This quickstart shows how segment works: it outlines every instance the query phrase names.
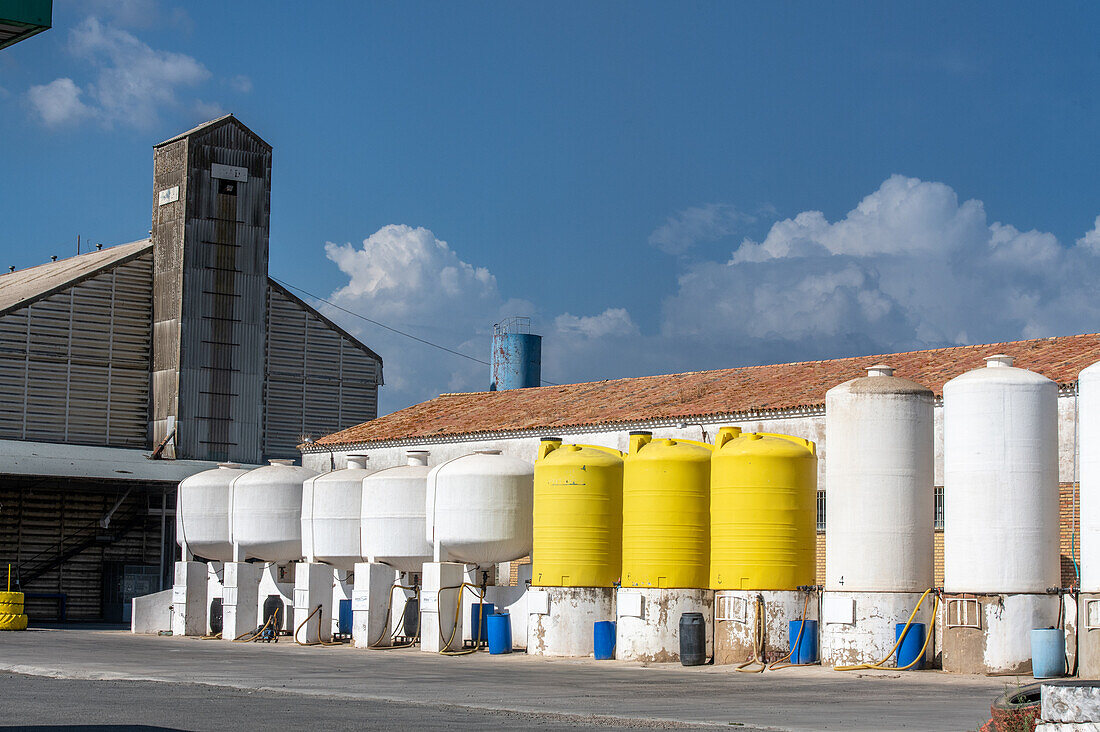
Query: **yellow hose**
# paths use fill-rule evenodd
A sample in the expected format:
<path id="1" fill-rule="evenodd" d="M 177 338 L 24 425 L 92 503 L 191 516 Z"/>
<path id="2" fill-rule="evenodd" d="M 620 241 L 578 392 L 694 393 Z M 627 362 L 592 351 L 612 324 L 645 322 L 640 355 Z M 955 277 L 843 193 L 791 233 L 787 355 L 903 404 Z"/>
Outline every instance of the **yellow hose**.
<path id="1" fill-rule="evenodd" d="M 323 606 L 319 603 L 316 608 L 298 625 L 294 632 L 294 639 L 297 644 L 301 646 L 322 646 L 326 647 L 343 645 L 338 641 L 326 641 L 320 640 L 309 642 L 303 642 L 299 640 L 298 635 L 300 631 L 309 621 L 315 615 L 319 615 L 318 620 L 318 634 L 320 639 L 320 631 L 323 615 Z"/>
<path id="2" fill-rule="evenodd" d="M 922 659 L 934 632 L 935 621 L 938 610 L 938 595 L 934 596 L 935 600 L 931 623 L 921 653 L 911 662 L 903 667 L 890 667 L 884 665 L 895 653 L 917 614 L 924 600 L 934 590 L 930 588 L 923 593 L 890 651 L 884 658 L 874 664 L 859 664 L 847 666 L 835 666 L 834 670 L 839 671 L 862 670 L 908 670 Z"/>
<path id="3" fill-rule="evenodd" d="M 391 632 L 389 627 L 392 611 L 393 594 L 396 589 L 415 590 L 415 597 L 419 599 L 419 586 L 404 586 L 395 584 L 391 586 L 388 601 L 386 615 L 383 625 L 383 631 L 376 641 L 368 645 L 369 649 L 376 650 L 399 649 L 413 647 L 416 642 L 416 636 L 419 636 L 420 623 L 419 612 L 417 616 L 417 630 L 416 634 L 411 641 L 405 644 L 384 646 L 380 645 L 389 633 L 391 641 L 398 634 L 396 628 Z M 404 607 L 406 607 L 411 599 L 407 598 Z"/>
<path id="4" fill-rule="evenodd" d="M 453 642 L 460 626 L 463 590 L 468 587 L 473 589 L 474 593 L 478 598 L 481 609 L 479 613 L 479 622 L 484 610 L 484 599 L 485 593 L 483 589 L 471 583 L 464 582 L 457 586 L 440 588 L 440 591 L 448 589 L 458 589 L 458 595 L 454 621 L 450 638 L 445 641 L 443 649 L 438 652 L 442 655 L 455 656 L 472 654 L 479 650 L 479 646 L 476 642 L 471 648 L 455 651 L 448 650 Z M 440 625 L 440 639 L 443 640 L 442 629 Z"/>
<path id="5" fill-rule="evenodd" d="M 267 620 L 263 626 L 258 631 L 247 631 L 236 638 L 234 638 L 232 642 L 251 642 L 260 637 L 267 628 L 277 621 L 279 610 L 276 610 Z M 250 636 L 246 640 L 245 636 Z"/>
<path id="6" fill-rule="evenodd" d="M 809 603 L 811 595 L 807 591 L 801 618 L 799 631 L 793 644 L 790 651 L 785 655 L 771 664 L 768 670 L 778 670 L 789 667 L 815 665 L 815 663 L 783 663 L 790 659 L 796 649 L 800 649 L 800 642 L 804 632 Z"/>
<path id="7" fill-rule="evenodd" d="M 736 671 L 746 673 L 761 673 L 766 670 L 767 664 L 765 659 L 766 645 L 765 631 L 764 604 L 762 595 L 757 595 L 754 608 L 753 649 L 753 657 L 736 667 Z M 754 667 L 759 664 L 759 668 Z"/>

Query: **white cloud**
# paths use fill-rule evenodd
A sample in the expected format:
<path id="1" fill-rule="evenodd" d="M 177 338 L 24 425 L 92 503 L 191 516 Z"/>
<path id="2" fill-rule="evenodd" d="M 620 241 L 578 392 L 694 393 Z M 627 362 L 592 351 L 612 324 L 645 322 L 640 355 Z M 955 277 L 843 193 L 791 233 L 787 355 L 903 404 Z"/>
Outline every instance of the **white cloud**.
<path id="1" fill-rule="evenodd" d="M 1100 255 L 1100 216 L 1097 216 L 1094 223 L 1094 228 L 1085 234 L 1085 236 L 1077 240 L 1076 245 L 1081 248 Z"/>
<path id="2" fill-rule="evenodd" d="M 28 101 L 31 107 L 44 123 L 50 126 L 57 126 L 77 121 L 87 116 L 91 112 L 81 100 L 82 91 L 70 78 L 59 78 L 46 85 L 32 86 L 28 91 Z"/>
<path id="3" fill-rule="evenodd" d="M 238 92 L 246 94 L 251 92 L 253 88 L 253 82 L 247 75 L 239 74 L 228 79 L 226 83 L 232 88 Z"/>
<path id="4" fill-rule="evenodd" d="M 157 122 L 159 110 L 180 105 L 177 95 L 181 88 L 195 86 L 210 78 L 210 72 L 197 60 L 185 54 L 153 49 L 130 33 L 90 16 L 70 32 L 68 49 L 93 75 L 93 79 L 82 88 L 70 79 L 60 79 L 43 86 L 32 87 L 28 94 L 31 105 L 45 123 L 55 125 L 93 116 L 106 126 L 117 124 L 140 128 L 150 127 Z"/>
<path id="5" fill-rule="evenodd" d="M 727 204 L 716 204 L 712 203 L 686 209 L 669 218 L 649 236 L 649 243 L 664 252 L 675 255 L 684 254 L 698 242 L 719 239 L 734 233 L 741 225 L 755 221 L 755 217 L 744 213 Z"/>
<path id="6" fill-rule="evenodd" d="M 359 246 L 328 244 L 325 250 L 349 281 L 332 295 L 337 305 L 487 361 L 491 324 L 508 315 L 532 315 L 534 331 L 543 334 L 544 378 L 562 383 L 639 375 L 887 352 L 909 349 L 1100 331 L 1100 304 L 1093 285 L 1100 277 L 1100 223 L 1072 246 L 1063 245 L 1050 233 L 1020 230 L 1006 223 L 989 222 L 981 201 L 959 201 L 954 191 L 944 184 L 893 175 L 837 222 L 813 210 L 776 222 L 760 241 L 744 239 L 725 261 L 681 262 L 677 290 L 664 299 L 659 324 L 641 328 L 627 310 L 613 306 L 593 315 L 556 311 L 523 300 L 507 300 L 490 270 L 467 262 L 427 229 L 396 225 L 382 228 Z M 489 368 L 424 346 L 335 312 L 329 313 L 385 357 L 387 386 L 382 392 L 382 412 L 433 397 L 442 391 L 485 390 Z"/>

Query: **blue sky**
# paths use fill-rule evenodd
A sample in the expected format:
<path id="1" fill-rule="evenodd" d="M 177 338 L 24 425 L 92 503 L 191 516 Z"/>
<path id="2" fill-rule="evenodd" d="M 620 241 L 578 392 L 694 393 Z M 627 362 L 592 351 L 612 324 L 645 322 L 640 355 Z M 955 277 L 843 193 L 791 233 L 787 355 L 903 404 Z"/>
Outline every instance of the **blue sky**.
<path id="1" fill-rule="evenodd" d="M 1067 2 L 1054 14 L 1023 3 L 379 3 L 307 4 L 58 0 L 52 30 L 0 53 L 0 265 L 24 267 L 75 251 L 75 237 L 112 244 L 145 237 L 151 213 L 151 145 L 207 118 L 231 111 L 274 145 L 270 273 L 389 325 L 485 359 L 491 322 L 508 314 L 529 314 L 545 337 L 545 379 L 565 382 L 1100 330 L 1095 284 L 1100 273 L 1100 93 L 1096 5 Z M 488 368 L 410 342 L 332 311 L 387 360 L 383 412 L 448 391 L 485 388 Z"/>

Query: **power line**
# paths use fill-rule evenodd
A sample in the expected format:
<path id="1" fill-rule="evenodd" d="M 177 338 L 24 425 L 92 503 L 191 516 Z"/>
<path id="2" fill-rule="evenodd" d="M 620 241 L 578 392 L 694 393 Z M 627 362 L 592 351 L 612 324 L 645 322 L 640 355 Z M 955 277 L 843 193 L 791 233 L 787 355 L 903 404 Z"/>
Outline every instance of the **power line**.
<path id="1" fill-rule="evenodd" d="M 324 298 L 318 296 L 300 287 L 291 284 L 279 278 L 269 275 L 274 280 L 287 288 L 295 290 L 313 299 L 326 304 L 340 311 L 407 338 L 489 367 L 490 363 L 444 346 L 418 337 L 387 325 L 340 306 Z M 543 384 L 556 386 L 560 384 L 544 380 L 540 380 Z"/>

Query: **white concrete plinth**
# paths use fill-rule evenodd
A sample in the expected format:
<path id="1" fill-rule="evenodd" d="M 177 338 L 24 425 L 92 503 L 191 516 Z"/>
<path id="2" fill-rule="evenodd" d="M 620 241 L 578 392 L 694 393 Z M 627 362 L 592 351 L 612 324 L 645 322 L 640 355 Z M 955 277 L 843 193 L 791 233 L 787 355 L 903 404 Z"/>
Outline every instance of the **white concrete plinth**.
<path id="1" fill-rule="evenodd" d="M 1061 599 L 1058 595 L 1038 594 L 981 594 L 948 594 L 945 599 L 943 616 L 945 625 L 942 655 L 943 671 L 976 674 L 1001 673 L 1031 673 L 1031 630 L 1057 626 Z"/>
<path id="2" fill-rule="evenodd" d="M 395 570 L 386 564 L 366 563 L 356 563 L 354 573 L 354 588 L 352 596 L 353 622 L 353 642 L 356 648 L 364 648 L 372 646 L 384 647 L 391 645 L 389 615 L 389 607 L 391 592 L 396 576 Z"/>
<path id="3" fill-rule="evenodd" d="M 172 593 L 172 612 L 171 628 L 173 635 L 200 636 L 206 634 L 207 596 L 207 568 L 205 563 L 193 561 L 180 561 L 175 563 Z"/>
<path id="4" fill-rule="evenodd" d="M 807 604 L 807 593 L 796 591 L 774 591 L 722 590 L 715 593 L 715 629 L 714 654 L 715 664 L 738 664 L 754 659 L 756 630 L 756 608 L 758 601 L 762 603 L 763 619 L 764 658 L 770 663 L 786 656 L 790 650 L 789 622 L 802 620 L 804 609 L 808 620 L 818 620 L 818 601 L 816 595 L 811 595 Z"/>
<path id="5" fill-rule="evenodd" d="M 260 608 L 259 588 L 263 565 L 240 562 L 227 562 L 223 567 L 223 640 L 231 641 L 245 633 L 256 629 Z"/>
<path id="6" fill-rule="evenodd" d="M 462 635 L 463 617 L 459 614 L 457 630 L 455 626 L 456 608 L 459 602 L 459 587 L 465 580 L 465 564 L 442 562 L 433 562 L 423 564 L 421 600 L 420 604 L 421 620 L 421 650 L 428 652 L 438 652 L 442 650 L 459 650 L 462 646 Z"/>
<path id="7" fill-rule="evenodd" d="M 1048 723 L 1062 723 L 1079 724 L 1100 722 L 1100 682 L 1091 681 L 1071 681 L 1054 684 L 1043 684 L 1041 688 L 1041 721 Z"/>
<path id="8" fill-rule="evenodd" d="M 616 659 L 649 662 L 679 662 L 680 639 L 679 626 L 681 615 L 688 612 L 698 612 L 703 615 L 706 625 L 706 652 L 709 657 L 713 651 L 713 625 L 714 591 L 702 589 L 624 588 L 617 591 Z"/>
<path id="9" fill-rule="evenodd" d="M 594 654 L 594 623 L 615 620 L 614 607 L 615 588 L 567 587 L 536 587 L 532 586 L 527 596 L 528 622 L 527 652 L 532 655 L 564 657 L 588 657 Z"/>
<path id="10" fill-rule="evenodd" d="M 923 593 L 890 593 L 884 592 L 868 593 L 827 591 L 822 594 L 819 625 L 821 665 L 826 666 L 842 666 L 882 662 L 896 643 L 896 623 L 906 623 Z M 925 624 L 926 633 L 931 631 L 930 623 L 935 602 L 933 596 L 929 593 L 913 621 Z M 896 653 L 885 661 L 885 665 L 896 666 Z"/>
<path id="11" fill-rule="evenodd" d="M 333 613 L 333 595 L 334 573 L 330 565 L 315 563 L 299 562 L 295 564 L 294 607 L 294 631 L 296 640 L 303 643 L 327 642 L 331 640 L 331 620 Z"/>

